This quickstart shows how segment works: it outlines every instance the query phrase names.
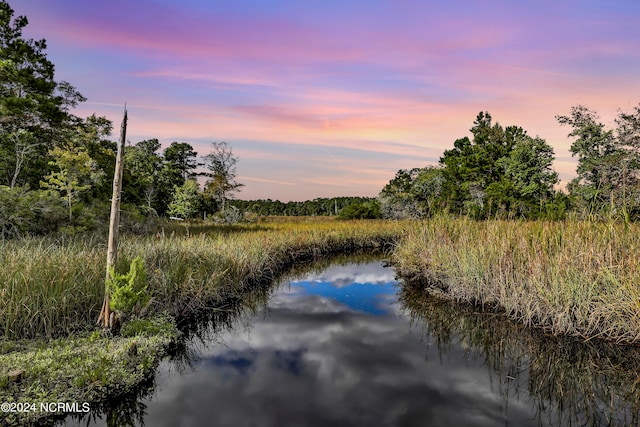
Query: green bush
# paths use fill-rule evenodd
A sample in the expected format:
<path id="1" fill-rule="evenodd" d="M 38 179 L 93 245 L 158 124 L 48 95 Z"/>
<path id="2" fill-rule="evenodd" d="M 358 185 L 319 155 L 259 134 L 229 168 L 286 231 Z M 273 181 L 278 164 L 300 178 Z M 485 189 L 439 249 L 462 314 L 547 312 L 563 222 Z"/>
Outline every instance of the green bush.
<path id="1" fill-rule="evenodd" d="M 374 219 L 381 218 L 380 204 L 376 201 L 369 202 L 357 202 L 349 205 L 340 210 L 338 215 L 340 219 Z"/>
<path id="2" fill-rule="evenodd" d="M 31 190 L 27 187 L 20 187 L 10 188 L 6 186 L 0 186 L 0 239 L 19 238 L 31 234 L 40 235 L 56 231 L 65 221 L 65 213 L 60 198 L 51 192 L 39 190 Z"/>
<path id="3" fill-rule="evenodd" d="M 131 313 L 137 305 L 140 307 L 145 305 L 149 302 L 149 297 L 146 292 L 147 290 L 147 277 L 143 261 L 141 257 L 136 257 L 131 263 L 129 271 L 125 274 L 117 274 L 114 269 L 111 270 L 109 280 L 107 285 L 110 296 L 110 309 L 126 314 Z"/>

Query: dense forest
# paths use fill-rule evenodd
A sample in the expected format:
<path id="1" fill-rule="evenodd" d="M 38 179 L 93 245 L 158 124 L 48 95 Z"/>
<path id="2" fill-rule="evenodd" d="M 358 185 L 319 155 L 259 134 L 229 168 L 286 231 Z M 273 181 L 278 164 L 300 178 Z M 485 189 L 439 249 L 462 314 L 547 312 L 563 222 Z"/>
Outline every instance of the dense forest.
<path id="1" fill-rule="evenodd" d="M 577 175 L 563 191 L 557 190 L 558 176 L 553 170 L 554 151 L 543 138 L 531 136 L 520 126 L 500 126 L 488 112 L 479 112 L 471 128 L 471 137 L 462 137 L 443 153 L 438 164 L 410 170 L 400 170 L 375 198 L 359 197 L 320 198 L 304 202 L 284 202 L 269 200 L 232 200 L 243 185 L 235 180 L 237 159 L 226 142 L 213 142 L 208 153 L 198 154 L 188 142 L 176 141 L 163 148 L 157 138 L 152 138 L 126 145 L 123 202 L 123 227 L 139 231 L 159 216 L 183 219 L 202 218 L 231 222 L 262 215 L 339 215 L 345 218 L 425 218 L 437 213 L 469 216 L 473 218 L 563 218 L 570 210 L 579 215 L 636 220 L 640 212 L 639 162 L 640 138 L 640 106 L 631 113 L 618 112 L 615 129 L 606 129 L 595 112 L 581 105 L 572 108 L 568 116 L 556 116 L 558 122 L 570 129 L 569 136 L 575 138 L 570 151 L 578 160 Z M 113 123 L 106 118 L 93 115 L 82 119 L 73 114 L 74 107 L 87 100 L 68 82 L 55 80 L 54 65 L 46 56 L 47 41 L 23 38 L 22 31 L 29 23 L 25 16 L 14 17 L 12 8 L 3 0 L 0 10 L 0 238 L 9 238 L 58 231 L 76 233 L 103 227 L 108 216 L 116 146 L 112 139 Z"/>

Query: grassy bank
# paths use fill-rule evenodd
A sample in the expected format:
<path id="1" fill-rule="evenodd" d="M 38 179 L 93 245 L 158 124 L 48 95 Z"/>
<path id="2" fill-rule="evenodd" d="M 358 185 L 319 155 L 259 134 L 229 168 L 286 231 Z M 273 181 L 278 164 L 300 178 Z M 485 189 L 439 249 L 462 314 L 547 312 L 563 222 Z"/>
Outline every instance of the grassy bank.
<path id="1" fill-rule="evenodd" d="M 95 404 L 108 398 L 134 392 L 141 383 L 152 378 L 159 362 L 168 347 L 177 338 L 177 330 L 171 320 L 161 317 L 133 322 L 124 329 L 121 336 L 104 338 L 99 331 L 49 340 L 24 340 L 0 341 L 0 372 L 24 371 L 18 381 L 9 380 L 5 374 L 0 379 L 0 402 L 20 404 L 29 410 L 15 411 L 2 411 L 0 425 L 20 425 L 36 423 L 40 425 L 54 424 L 53 416 L 65 414 L 55 409 L 57 402 L 89 406 L 84 408 L 92 412 L 96 409 Z M 40 404 L 54 404 L 52 412 L 42 411 Z"/>
<path id="2" fill-rule="evenodd" d="M 638 343 L 640 339 L 640 225 L 587 222 L 544 222 L 492 221 L 480 222 L 464 219 L 435 218 L 409 230 L 394 254 L 394 259 L 400 274 L 420 281 L 427 288 L 454 300 L 505 311 L 509 316 L 527 326 L 542 327 L 555 334 L 565 334 L 591 338 L 598 337 L 617 342 Z"/>

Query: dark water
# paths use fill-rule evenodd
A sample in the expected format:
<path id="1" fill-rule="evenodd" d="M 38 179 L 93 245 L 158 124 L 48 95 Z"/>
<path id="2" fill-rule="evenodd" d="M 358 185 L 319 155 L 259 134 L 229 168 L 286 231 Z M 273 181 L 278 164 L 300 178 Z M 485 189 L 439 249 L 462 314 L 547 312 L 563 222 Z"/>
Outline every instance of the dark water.
<path id="1" fill-rule="evenodd" d="M 81 419 L 67 418 L 67 425 L 225 426 L 448 426 L 636 425 L 638 420 L 640 360 L 638 350 L 597 343 L 584 344 L 571 340 L 552 339 L 519 327 L 494 315 L 480 315 L 425 297 L 418 288 L 397 285 L 393 270 L 379 261 L 335 265 L 288 280 L 277 288 L 247 297 L 237 311 L 218 312 L 207 325 L 192 328 L 183 352 L 172 360 L 164 361 L 147 396 L 112 403 L 104 413 Z"/>

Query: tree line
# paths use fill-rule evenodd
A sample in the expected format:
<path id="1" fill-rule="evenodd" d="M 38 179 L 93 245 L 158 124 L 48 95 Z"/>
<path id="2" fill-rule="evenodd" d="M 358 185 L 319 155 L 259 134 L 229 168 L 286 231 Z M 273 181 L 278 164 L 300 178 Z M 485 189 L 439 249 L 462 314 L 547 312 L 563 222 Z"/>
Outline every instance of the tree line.
<path id="1" fill-rule="evenodd" d="M 338 215 L 342 212 L 345 216 L 344 208 L 375 202 L 376 199 L 371 197 L 333 197 L 331 198 L 317 198 L 312 200 L 302 201 L 294 201 L 284 202 L 277 200 L 266 199 L 252 200 L 233 200 L 229 203 L 242 212 L 248 212 L 263 216 L 331 216 Z"/>
<path id="2" fill-rule="evenodd" d="M 578 158 L 577 175 L 567 186 L 567 192 L 557 189 L 558 175 L 552 168 L 554 153 L 552 148 L 543 138 L 530 136 L 521 126 L 501 127 L 488 112 L 479 112 L 470 131 L 473 138 L 465 137 L 456 140 L 451 149 L 445 150 L 437 165 L 398 171 L 394 178 L 379 192 L 380 214 L 387 218 L 423 218 L 441 212 L 456 215 L 467 215 L 477 219 L 494 218 L 536 218 L 559 219 L 572 212 L 581 217 L 637 220 L 640 216 L 640 106 L 635 107 L 632 113 L 618 112 L 615 129 L 607 129 L 595 111 L 579 105 L 572 108 L 568 116 L 555 116 L 560 124 L 570 127 L 569 137 L 575 138 L 569 151 Z"/>

